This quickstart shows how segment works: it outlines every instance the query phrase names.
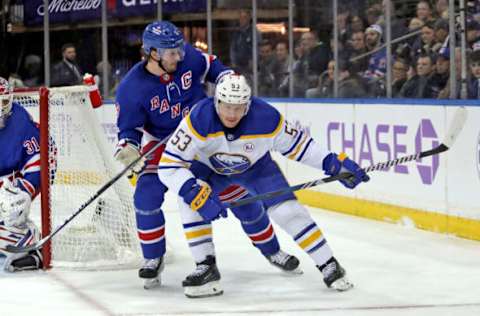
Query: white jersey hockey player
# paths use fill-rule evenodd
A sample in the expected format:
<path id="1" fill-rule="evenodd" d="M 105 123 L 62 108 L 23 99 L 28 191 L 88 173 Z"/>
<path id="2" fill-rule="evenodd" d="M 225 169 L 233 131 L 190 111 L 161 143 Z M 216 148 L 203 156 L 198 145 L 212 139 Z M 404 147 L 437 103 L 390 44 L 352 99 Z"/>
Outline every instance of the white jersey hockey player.
<path id="1" fill-rule="evenodd" d="M 25 246 L 37 241 L 39 237 L 38 229 L 29 219 L 29 213 L 31 201 L 39 192 L 40 184 L 40 164 L 39 129 L 25 109 L 13 101 L 13 91 L 7 80 L 0 78 L 0 145 L 1 149 L 0 154 L 0 255 L 7 256 L 3 267 L 8 271 L 42 268 L 42 257 L 40 252 L 34 252 L 27 254 L 13 254 L 6 252 L 6 246 L 10 244 L 20 246 Z M 15 179 L 13 184 L 11 179 Z"/>
<path id="2" fill-rule="evenodd" d="M 274 107 L 259 99 L 251 96 L 251 90 L 243 76 L 237 75 L 225 75 L 216 86 L 215 98 L 208 98 L 199 103 L 181 123 L 171 138 L 160 161 L 158 173 L 161 181 L 183 198 L 181 213 L 185 228 L 189 222 L 196 222 L 202 219 L 214 219 L 225 213 L 225 207 L 216 196 L 226 187 L 233 184 L 242 186 L 251 194 L 260 194 L 285 188 L 289 185 L 278 166 L 271 158 L 270 151 L 275 150 L 289 158 L 325 171 L 326 175 L 335 175 L 348 170 L 352 175 L 341 182 L 349 188 L 353 188 L 361 182 L 370 180 L 364 171 L 344 154 L 339 155 L 329 152 L 311 137 L 309 131 L 298 124 L 290 124 Z M 322 274 L 326 285 L 339 291 L 349 290 L 353 285 L 346 277 L 345 271 L 335 258 L 324 236 L 306 209 L 296 199 L 292 192 L 279 197 L 264 200 L 263 205 L 270 217 L 282 228 L 291 235 L 296 243 L 311 257 Z M 219 281 L 221 276 L 216 266 L 213 241 L 208 245 L 202 244 L 200 249 L 196 249 L 196 245 L 189 245 L 197 263 L 197 270 L 187 277 L 183 284 L 186 296 L 197 297 L 212 295 L 221 292 Z"/>

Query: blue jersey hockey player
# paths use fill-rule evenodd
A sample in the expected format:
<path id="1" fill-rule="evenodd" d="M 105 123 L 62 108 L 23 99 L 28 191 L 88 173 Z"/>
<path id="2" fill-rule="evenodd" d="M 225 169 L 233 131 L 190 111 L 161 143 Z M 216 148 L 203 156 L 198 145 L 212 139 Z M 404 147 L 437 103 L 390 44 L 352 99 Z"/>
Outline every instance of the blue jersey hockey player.
<path id="1" fill-rule="evenodd" d="M 146 152 L 169 137 L 195 104 L 206 96 L 203 84 L 205 80 L 214 83 L 224 75 L 234 72 L 221 64 L 215 56 L 202 53 L 186 43 L 180 30 L 167 20 L 149 24 L 145 29 L 143 35 L 143 49 L 147 60 L 138 63 L 129 71 L 118 87 L 116 98 L 116 105 L 118 113 L 117 123 L 119 130 L 118 137 L 119 141 L 115 155 L 116 159 L 126 165 L 137 158 L 141 152 Z M 134 196 L 134 205 L 136 212 L 137 229 L 145 262 L 139 273 L 139 277 L 143 279 L 145 288 L 151 288 L 160 282 L 159 273 L 163 267 L 163 257 L 166 251 L 165 232 L 165 218 L 161 208 L 167 188 L 159 181 L 157 173 L 158 163 L 164 149 L 163 145 L 147 158 L 143 165 L 138 166 L 133 170 L 139 174 Z M 298 260 L 294 257 L 281 252 L 272 228 L 271 234 L 264 238 L 253 235 L 259 241 L 255 245 L 267 257 L 271 263 L 285 270 L 294 270 L 298 265 Z M 202 222 L 192 226 L 185 227 L 187 237 L 191 237 L 190 242 L 198 245 L 211 239 L 211 227 L 209 222 Z M 230 190 L 225 195 L 229 196 L 235 194 L 235 190 Z M 246 228 L 247 235 L 250 230 Z"/>
<path id="2" fill-rule="evenodd" d="M 215 98 L 208 98 L 199 103 L 181 123 L 169 141 L 159 165 L 158 173 L 161 181 L 185 200 L 181 212 L 184 225 L 215 217 L 226 212 L 218 197 L 218 193 L 231 184 L 238 184 L 245 188 L 252 194 L 260 194 L 285 188 L 289 186 L 281 171 L 270 155 L 271 150 L 277 151 L 289 158 L 323 170 L 329 175 L 335 175 L 348 170 L 353 175 L 341 182 L 349 188 L 353 188 L 361 182 L 370 179 L 358 165 L 343 154 L 330 153 L 322 146 L 314 141 L 307 130 L 298 124 L 290 124 L 274 107 L 259 99 L 251 96 L 251 90 L 243 76 L 230 74 L 221 78 L 216 87 Z M 285 195 L 263 201 L 264 206 L 271 218 L 292 236 L 295 241 L 313 260 L 322 273 L 326 285 L 339 291 L 349 290 L 352 286 L 346 277 L 346 273 L 335 258 L 324 236 L 311 217 L 305 207 L 298 203 L 294 195 L 290 193 Z M 185 295 L 193 297 L 214 295 L 222 291 L 219 284 L 220 275 L 216 266 L 213 242 L 209 245 L 203 244 L 201 249 L 193 249 L 192 252 L 203 252 L 204 261 L 197 261 L 197 269 L 183 281 Z M 252 220 L 246 204 L 243 214 L 234 214 L 242 220 Z M 196 245 L 189 244 L 191 248 L 196 248 Z"/>
<path id="3" fill-rule="evenodd" d="M 29 218 L 30 205 L 33 198 L 39 193 L 40 183 L 40 161 L 39 130 L 37 126 L 23 107 L 13 101 L 13 91 L 7 80 L 0 78 L 0 145 L 1 149 L 0 154 L 0 255 L 7 256 L 4 265 L 4 269 L 11 272 L 15 271 L 42 268 L 42 257 L 39 251 L 26 254 L 13 254 L 6 251 L 6 245 L 26 246 L 38 241 L 39 232 L 36 226 Z"/>

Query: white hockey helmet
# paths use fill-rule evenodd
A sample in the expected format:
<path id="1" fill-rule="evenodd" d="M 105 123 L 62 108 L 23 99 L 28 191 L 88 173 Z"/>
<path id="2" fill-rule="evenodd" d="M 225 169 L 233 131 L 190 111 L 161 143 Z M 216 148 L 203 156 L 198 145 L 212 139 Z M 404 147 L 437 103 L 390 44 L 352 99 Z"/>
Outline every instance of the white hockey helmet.
<path id="1" fill-rule="evenodd" d="M 5 125 L 5 120 L 10 116 L 12 108 L 13 94 L 13 90 L 11 86 L 7 80 L 1 77 L 0 78 L 0 128 L 3 128 Z"/>
<path id="2" fill-rule="evenodd" d="M 4 221 L 5 226 L 10 227 L 17 227 L 21 226 L 28 220 L 29 212 L 30 212 L 31 198 L 29 194 L 19 188 L 14 186 L 7 178 L 0 189 L 0 220 Z"/>
<path id="3" fill-rule="evenodd" d="M 218 114 L 219 108 L 219 103 L 222 102 L 230 104 L 246 104 L 245 116 L 247 114 L 250 106 L 251 100 L 251 89 L 247 82 L 246 78 L 242 75 L 236 74 L 227 74 L 220 78 L 220 79 L 216 86 L 215 93 L 215 106 Z"/>

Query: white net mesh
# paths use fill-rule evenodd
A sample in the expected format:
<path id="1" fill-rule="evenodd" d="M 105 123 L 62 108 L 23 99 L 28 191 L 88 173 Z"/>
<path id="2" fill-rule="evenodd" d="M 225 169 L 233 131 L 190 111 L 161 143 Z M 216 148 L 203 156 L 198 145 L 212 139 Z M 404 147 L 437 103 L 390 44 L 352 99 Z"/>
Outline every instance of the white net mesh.
<path id="1" fill-rule="evenodd" d="M 91 106 L 86 87 L 79 87 L 53 88 L 49 90 L 49 132 L 55 146 L 49 146 L 50 161 L 56 161 L 56 173 L 51 172 L 50 203 L 52 227 L 56 227 L 60 224 L 83 204 L 104 184 L 117 174 L 123 168 L 112 159 L 113 151 L 112 145 L 107 143 L 105 134 Z M 83 211 L 56 236 L 52 240 L 52 266 L 84 268 L 116 268 L 137 266 L 142 258 L 136 234 L 133 201 L 133 188 L 124 176 Z M 24 106 L 31 114 L 35 121 L 39 122 L 39 93 L 17 93 L 14 100 Z M 33 219 L 39 224 L 40 205 L 38 197 L 32 207 Z M 51 162 L 50 169 L 55 169 Z M 56 159 L 53 158 L 56 150 Z"/>

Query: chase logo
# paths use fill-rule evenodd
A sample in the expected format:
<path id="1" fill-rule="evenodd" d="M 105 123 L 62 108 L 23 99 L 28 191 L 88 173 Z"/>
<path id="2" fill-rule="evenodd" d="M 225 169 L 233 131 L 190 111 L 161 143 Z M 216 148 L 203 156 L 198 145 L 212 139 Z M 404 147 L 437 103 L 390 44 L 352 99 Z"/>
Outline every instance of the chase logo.
<path id="1" fill-rule="evenodd" d="M 415 138 L 415 146 L 416 152 L 421 152 L 422 150 L 426 150 L 437 147 L 439 143 L 437 139 L 437 134 L 433 126 L 432 122 L 428 119 L 422 119 L 417 131 Z M 434 180 L 438 170 L 439 164 L 439 155 L 433 155 L 431 159 L 431 164 L 426 164 L 421 158 L 417 162 L 417 167 L 423 184 L 432 184 Z M 422 145 L 425 141 L 425 146 Z"/>
<path id="2" fill-rule="evenodd" d="M 225 175 L 230 175 L 242 173 L 248 169 L 251 165 L 250 160 L 246 157 L 241 155 L 235 154 L 220 153 L 216 153 L 208 158 L 210 162 L 216 171 L 217 173 Z"/>

